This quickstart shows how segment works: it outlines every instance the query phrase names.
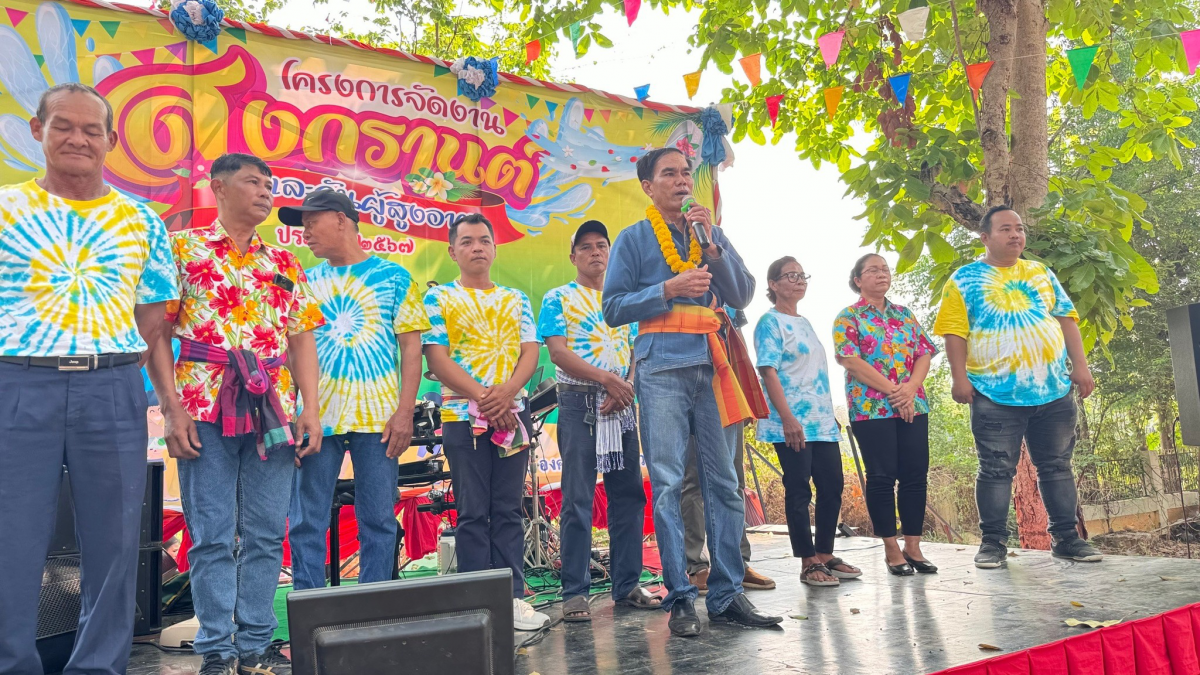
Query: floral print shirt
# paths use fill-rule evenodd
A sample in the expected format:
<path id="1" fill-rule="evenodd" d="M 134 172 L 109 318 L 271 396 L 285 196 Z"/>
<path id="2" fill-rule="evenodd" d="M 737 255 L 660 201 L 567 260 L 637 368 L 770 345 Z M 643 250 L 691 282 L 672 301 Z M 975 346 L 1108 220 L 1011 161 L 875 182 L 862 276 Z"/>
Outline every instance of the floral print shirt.
<path id="1" fill-rule="evenodd" d="M 264 359 L 286 356 L 288 335 L 300 334 L 325 325 L 319 303 L 314 299 L 298 259 L 287 250 L 266 245 L 256 233 L 244 255 L 218 221 L 208 227 L 185 230 L 172 234 L 173 253 L 180 286 L 180 301 L 168 303 L 167 321 L 172 323 L 174 336 L 198 341 L 226 349 L 247 349 Z M 176 387 L 183 406 L 196 421 L 217 422 L 219 415 L 215 400 L 222 381 L 223 365 L 178 361 L 175 367 Z M 268 371 L 289 422 L 295 416 L 297 397 L 290 373 L 285 365 Z"/>
<path id="2" fill-rule="evenodd" d="M 859 357 L 893 383 L 902 384 L 910 378 L 917 359 L 923 356 L 937 354 L 937 349 L 912 312 L 904 307 L 885 300 L 885 306 L 882 311 L 861 298 L 857 303 L 841 311 L 835 320 L 833 333 L 835 353 L 838 357 Z M 849 413 L 852 421 L 899 417 L 884 394 L 856 378 L 846 370 L 846 392 Z M 922 386 L 914 398 L 915 414 L 928 414 L 929 406 Z"/>

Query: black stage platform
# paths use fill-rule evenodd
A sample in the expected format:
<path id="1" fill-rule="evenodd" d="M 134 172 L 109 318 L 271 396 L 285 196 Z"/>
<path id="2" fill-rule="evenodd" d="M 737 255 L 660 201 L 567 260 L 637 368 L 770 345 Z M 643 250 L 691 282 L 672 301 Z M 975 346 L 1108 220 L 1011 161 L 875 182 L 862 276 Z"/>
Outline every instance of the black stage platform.
<path id="1" fill-rule="evenodd" d="M 1111 557 L 1098 564 L 1078 564 L 1055 560 L 1046 552 L 1015 550 L 1006 570 L 977 570 L 972 563 L 974 547 L 927 543 L 925 554 L 942 569 L 937 575 L 900 578 L 887 575 L 879 541 L 865 538 L 837 539 L 837 554 L 864 569 L 863 580 L 843 582 L 841 588 L 811 588 L 798 583 L 799 561 L 791 558 L 787 537 L 753 533 L 753 566 L 778 581 L 776 590 L 751 592 L 749 596 L 759 608 L 788 616 L 781 630 L 767 631 L 708 625 L 700 605 L 704 634 L 696 639 L 671 638 L 663 612 L 616 610 L 606 597 L 594 601 L 592 624 L 557 624 L 541 643 L 526 648 L 516 661 L 518 675 L 635 675 L 694 674 L 747 675 L 764 673 L 899 674 L 927 673 L 1004 653 L 979 650 L 981 642 L 1012 652 L 1063 638 L 1087 629 L 1066 627 L 1063 619 L 1132 620 L 1200 601 L 1200 560 Z M 150 646 L 136 646 L 129 675 L 193 675 L 200 659 L 163 654 Z M 557 606 L 547 612 L 556 620 L 560 615 Z"/>

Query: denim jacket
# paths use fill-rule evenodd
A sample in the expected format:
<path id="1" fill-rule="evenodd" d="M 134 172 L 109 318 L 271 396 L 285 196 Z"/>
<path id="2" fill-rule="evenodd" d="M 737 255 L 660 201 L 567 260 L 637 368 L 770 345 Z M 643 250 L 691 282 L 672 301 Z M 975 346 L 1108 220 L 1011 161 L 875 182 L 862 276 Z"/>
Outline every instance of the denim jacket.
<path id="1" fill-rule="evenodd" d="M 665 261 L 649 220 L 642 220 L 620 232 L 612 248 L 603 293 L 602 306 L 604 318 L 609 325 L 618 326 L 642 321 L 670 311 L 676 302 L 711 306 L 715 295 L 716 303 L 743 310 L 751 302 L 756 282 L 720 227 L 713 227 L 713 241 L 722 250 L 718 259 L 705 258 L 703 262 L 713 276 L 710 291 L 700 298 L 665 298 L 665 282 L 675 276 Z M 706 336 L 695 334 L 652 333 L 637 335 L 634 346 L 634 358 L 639 370 L 649 373 L 711 363 Z M 686 250 L 683 234 L 672 226 L 671 232 L 678 250 Z"/>

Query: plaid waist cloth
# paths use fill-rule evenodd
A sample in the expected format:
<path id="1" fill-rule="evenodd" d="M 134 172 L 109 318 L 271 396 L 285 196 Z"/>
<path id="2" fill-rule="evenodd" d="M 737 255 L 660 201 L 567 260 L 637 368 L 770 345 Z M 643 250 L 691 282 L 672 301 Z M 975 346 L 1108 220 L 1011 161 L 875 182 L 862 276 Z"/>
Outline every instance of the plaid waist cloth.
<path id="1" fill-rule="evenodd" d="M 223 436 L 236 436 L 253 432 L 257 436 L 259 457 L 265 460 L 269 452 L 294 447 L 295 441 L 280 400 L 271 381 L 268 370 L 280 367 L 286 362 L 286 357 L 281 356 L 263 360 L 251 350 L 229 350 L 181 337 L 180 361 L 225 365 L 216 404 Z"/>
<path id="2" fill-rule="evenodd" d="M 610 414 L 602 414 L 598 412 L 609 396 L 606 390 L 596 382 L 574 377 L 560 370 L 557 380 L 564 384 L 580 386 L 595 386 L 599 390 L 594 402 L 596 417 L 595 425 L 597 472 L 603 473 L 624 470 L 623 436 L 624 432 L 631 431 L 636 427 L 633 405 Z M 589 401 L 589 406 L 594 403 Z"/>

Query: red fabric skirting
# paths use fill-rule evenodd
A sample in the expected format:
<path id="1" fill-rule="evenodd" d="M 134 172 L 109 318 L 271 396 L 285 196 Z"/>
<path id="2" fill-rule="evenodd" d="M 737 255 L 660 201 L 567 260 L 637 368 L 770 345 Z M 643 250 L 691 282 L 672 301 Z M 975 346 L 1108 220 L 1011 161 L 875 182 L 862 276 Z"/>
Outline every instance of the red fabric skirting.
<path id="1" fill-rule="evenodd" d="M 608 501 L 605 487 L 602 481 L 596 484 L 592 513 L 592 526 L 599 529 L 607 529 L 607 509 Z M 562 492 L 560 487 L 551 489 L 543 489 L 542 493 L 545 498 L 546 519 L 555 520 L 561 512 L 562 502 Z M 654 530 L 652 492 L 649 479 L 644 478 L 643 487 L 646 497 L 646 502 L 644 512 L 644 534 L 652 534 Z"/>
<path id="2" fill-rule="evenodd" d="M 1022 651 L 941 671 L 940 675 L 1176 675 L 1200 673 L 1200 603 L 1135 621 L 1100 629 Z"/>

